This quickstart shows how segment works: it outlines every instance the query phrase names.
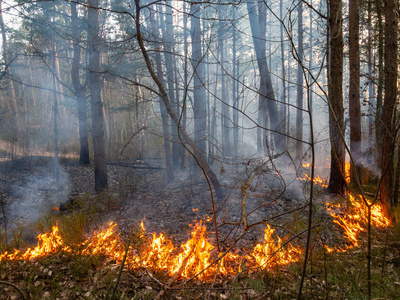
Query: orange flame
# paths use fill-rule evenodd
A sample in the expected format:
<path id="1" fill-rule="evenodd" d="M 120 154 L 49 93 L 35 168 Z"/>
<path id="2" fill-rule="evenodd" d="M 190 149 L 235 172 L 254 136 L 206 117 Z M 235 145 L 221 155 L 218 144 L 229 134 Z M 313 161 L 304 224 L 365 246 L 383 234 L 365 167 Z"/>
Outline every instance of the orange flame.
<path id="1" fill-rule="evenodd" d="M 171 241 L 163 233 L 157 234 L 153 233 L 149 242 L 135 252 L 131 247 L 126 264 L 133 268 L 144 267 L 149 269 L 166 271 L 170 276 L 177 275 L 181 277 L 189 278 L 197 275 L 200 280 L 205 280 L 218 273 L 225 275 L 235 274 L 242 271 L 242 265 L 246 266 L 250 271 L 267 268 L 272 269 L 280 265 L 284 265 L 298 261 L 302 252 L 300 248 L 295 247 L 289 244 L 285 246 L 280 237 L 273 238 L 274 231 L 268 224 L 264 234 L 264 243 L 258 243 L 250 253 L 241 255 L 230 252 L 217 254 L 215 248 L 207 239 L 206 226 L 199 222 L 192 226 L 192 238 L 175 250 Z M 51 232 L 38 235 L 39 242 L 37 247 L 27 250 L 23 253 L 16 249 L 13 254 L 6 252 L 0 255 L 0 261 L 4 259 L 10 260 L 33 259 L 61 251 L 75 254 L 94 254 L 101 253 L 121 262 L 125 251 L 119 246 L 120 242 L 119 235 L 113 232 L 117 224 L 111 222 L 108 228 L 95 234 L 73 249 L 66 245 L 59 233 L 57 225 L 53 227 Z M 142 220 L 141 225 L 141 237 L 145 237 L 145 229 Z M 218 263 L 214 263 L 218 256 L 221 258 Z"/>
<path id="2" fill-rule="evenodd" d="M 347 183 L 349 184 L 350 182 L 350 169 L 351 165 L 350 162 L 345 162 L 345 178 Z"/>
<path id="3" fill-rule="evenodd" d="M 314 184 L 318 185 L 324 188 L 327 188 L 328 186 L 327 181 L 326 179 L 322 179 L 318 174 L 316 177 L 315 175 L 313 180 Z M 303 173 L 304 177 L 298 179 L 305 181 L 311 181 L 311 177 L 309 176 L 305 173 Z"/>
<path id="4" fill-rule="evenodd" d="M 368 223 L 368 207 L 363 201 L 360 196 L 355 196 L 349 193 L 349 197 L 352 213 L 341 215 L 340 213 L 341 205 L 339 204 L 334 205 L 327 203 L 327 209 L 333 218 L 335 223 L 341 227 L 344 231 L 345 236 L 351 244 L 344 249 L 339 249 L 335 248 L 336 251 L 344 252 L 349 249 L 359 246 L 359 234 L 362 232 L 366 232 L 366 227 Z M 384 211 L 381 205 L 376 204 L 371 207 L 371 225 L 376 227 L 383 228 L 391 226 L 391 223 L 389 218 L 385 216 Z M 327 247 L 328 252 L 331 252 L 332 248 Z"/>

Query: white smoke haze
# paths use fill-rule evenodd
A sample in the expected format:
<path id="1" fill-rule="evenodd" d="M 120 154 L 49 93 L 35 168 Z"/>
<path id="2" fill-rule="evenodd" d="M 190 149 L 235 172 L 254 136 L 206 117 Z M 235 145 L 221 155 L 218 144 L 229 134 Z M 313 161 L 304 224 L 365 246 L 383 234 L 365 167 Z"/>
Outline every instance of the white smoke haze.
<path id="1" fill-rule="evenodd" d="M 14 200 L 6 206 L 6 216 L 7 226 L 11 229 L 17 225 L 27 225 L 35 223 L 41 217 L 55 208 L 68 201 L 71 188 L 69 176 L 58 162 L 52 161 L 42 166 L 38 167 L 32 172 L 25 177 L 13 183 L 10 187 L 11 194 Z M 56 169 L 59 168 L 59 182 L 56 178 Z"/>

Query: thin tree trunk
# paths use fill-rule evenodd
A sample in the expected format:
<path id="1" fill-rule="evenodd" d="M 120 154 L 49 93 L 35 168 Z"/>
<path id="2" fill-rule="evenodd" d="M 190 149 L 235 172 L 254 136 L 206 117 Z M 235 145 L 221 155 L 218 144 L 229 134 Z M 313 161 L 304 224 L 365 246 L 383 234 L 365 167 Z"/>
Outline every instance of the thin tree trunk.
<path id="1" fill-rule="evenodd" d="M 284 42 L 283 25 L 284 24 L 280 23 L 280 34 L 281 42 L 280 40 L 281 55 L 282 81 L 282 97 L 281 101 L 282 101 L 281 109 L 282 131 L 283 133 L 287 133 L 287 127 L 288 111 L 286 103 L 286 78 L 285 57 L 285 47 Z M 280 20 L 283 20 L 283 0 L 280 0 Z M 283 148 L 286 149 L 287 147 L 287 140 L 286 136 L 283 137 Z"/>
<path id="2" fill-rule="evenodd" d="M 192 58 L 192 65 L 194 72 L 194 77 L 193 81 L 194 85 L 193 89 L 194 89 L 193 111 L 194 117 L 194 139 L 200 150 L 204 153 L 206 153 L 206 113 L 205 97 L 204 76 L 204 64 L 202 63 L 203 57 L 202 49 L 201 32 L 199 15 L 200 15 L 200 4 L 192 4 L 190 9 L 191 21 Z"/>
<path id="3" fill-rule="evenodd" d="M 19 116 L 19 111 L 17 101 L 16 93 L 14 85 L 12 78 L 11 69 L 10 63 L 8 55 L 7 38 L 5 28 L 2 11 L 3 11 L 2 6 L 2 0 L 0 0 L 0 27 L 2 38 L 3 58 L 5 66 L 5 74 L 8 78 L 7 82 L 7 86 L 8 96 L 9 96 L 12 115 L 13 125 L 15 133 L 15 137 L 18 141 L 22 137 Z"/>
<path id="4" fill-rule="evenodd" d="M 341 0 L 331 0 L 329 3 L 330 19 L 329 17 L 330 39 L 330 52 L 329 75 L 329 81 L 328 85 L 329 93 L 328 99 L 329 103 L 329 125 L 331 149 L 331 161 L 330 178 L 328 187 L 331 192 L 337 194 L 343 194 L 346 185 L 344 168 L 345 164 L 345 150 L 343 138 L 344 136 L 344 123 L 343 92 L 342 88 L 343 80 L 343 42 L 342 19 L 342 5 Z"/>
<path id="5" fill-rule="evenodd" d="M 355 165 L 351 161 L 350 174 L 350 183 L 353 188 L 357 187 L 356 178 L 360 178 L 361 174 L 360 160 L 361 156 L 361 121 L 360 98 L 360 62 L 359 39 L 359 0 L 349 0 L 349 54 L 350 72 L 349 95 L 349 105 L 350 127 L 350 149 Z"/>
<path id="6" fill-rule="evenodd" d="M 382 13 L 382 5 L 380 0 L 376 0 L 375 5 L 376 3 L 376 7 L 378 22 L 378 68 L 379 72 L 378 77 L 377 100 L 376 104 L 375 123 L 375 130 L 377 150 L 377 165 L 381 167 L 382 149 L 383 139 L 382 130 L 382 106 L 383 96 L 384 74 L 383 60 L 384 58 L 383 28 Z"/>
<path id="7" fill-rule="evenodd" d="M 373 44 L 372 37 L 372 0 L 368 0 L 368 6 L 367 10 L 368 18 L 367 24 L 368 36 L 367 55 L 368 65 L 368 78 L 369 76 L 368 85 L 368 94 L 370 107 L 369 112 L 371 116 L 369 118 L 369 131 L 368 129 L 369 140 L 374 140 L 374 122 L 372 116 L 373 112 L 372 108 L 376 105 L 375 86 L 373 78 L 373 70 L 374 68 L 373 63 L 372 42 Z M 369 151 L 367 158 L 369 165 L 374 161 L 373 156 L 373 152 Z M 376 138 L 375 140 L 375 148 L 376 146 Z"/>
<path id="8" fill-rule="evenodd" d="M 136 8 L 136 17 L 135 21 L 136 25 L 138 43 L 145 61 L 147 68 L 152 78 L 156 84 L 159 90 L 163 100 L 168 113 L 175 125 L 178 126 L 178 131 L 183 141 L 187 144 L 196 160 L 198 164 L 202 169 L 207 178 L 213 186 L 218 200 L 222 201 L 224 198 L 224 194 L 221 187 L 217 177 L 210 167 L 207 163 L 203 155 L 203 150 L 199 147 L 200 145 L 194 141 L 190 137 L 187 133 L 184 127 L 180 126 L 180 121 L 178 116 L 174 112 L 171 106 L 169 101 L 167 92 L 155 73 L 143 42 L 142 35 L 140 28 L 140 9 L 139 0 L 135 0 Z"/>
<path id="9" fill-rule="evenodd" d="M 233 41 L 232 50 L 233 70 L 232 72 L 234 77 L 232 85 L 233 89 L 232 88 L 233 108 L 234 106 L 233 113 L 233 146 L 235 158 L 239 156 L 239 147 L 238 143 L 239 137 L 239 115 L 238 111 L 239 105 L 238 85 L 239 75 L 239 66 L 236 53 L 237 37 L 236 28 L 232 27 L 232 37 Z M 233 22 L 235 22 L 236 16 L 236 7 L 232 5 L 232 16 Z"/>
<path id="10" fill-rule="evenodd" d="M 297 109 L 296 114 L 296 158 L 299 163 L 302 159 L 303 151 L 303 143 L 301 142 L 303 139 L 303 78 L 303 65 L 302 67 L 303 59 L 303 14 L 302 1 L 300 1 L 298 7 L 298 42 L 297 49 L 299 64 L 298 62 L 297 77 L 297 97 L 296 106 L 300 109 Z"/>
<path id="11" fill-rule="evenodd" d="M 277 107 L 274 91 L 272 85 L 271 73 L 269 72 L 266 55 L 265 36 L 266 35 L 264 23 L 265 21 L 265 14 L 263 11 L 265 6 L 264 2 L 259 4 L 259 9 L 262 8 L 262 11 L 258 11 L 257 8 L 251 0 L 247 0 L 247 9 L 249 13 L 249 17 L 254 47 L 256 54 L 257 62 L 259 70 L 260 78 L 259 100 L 260 104 L 259 106 L 262 110 L 265 119 L 258 125 L 265 127 L 266 125 L 265 121 L 268 113 L 270 124 L 271 136 L 272 134 L 276 151 L 280 152 L 284 150 L 282 144 L 283 139 L 280 135 L 282 132 L 282 120 L 280 120 Z M 261 29 L 259 25 L 263 25 Z"/>
<path id="12" fill-rule="evenodd" d="M 100 191 L 106 189 L 108 184 L 106 161 L 105 132 L 105 122 L 103 112 L 103 105 L 101 97 L 101 86 L 100 63 L 100 50 L 99 11 L 97 8 L 99 5 L 99 0 L 89 0 L 88 19 L 88 42 L 89 58 L 88 73 L 91 105 L 92 121 L 93 148 L 94 152 L 94 160 L 95 190 Z"/>
<path id="13" fill-rule="evenodd" d="M 76 3 L 71 3 L 71 23 L 76 25 L 72 27 L 73 47 L 73 56 L 71 70 L 71 78 L 73 86 L 75 91 L 75 95 L 77 100 L 78 120 L 79 133 L 80 149 L 80 154 L 79 163 L 82 165 L 86 165 L 90 164 L 90 157 L 88 136 L 87 113 L 85 91 L 80 81 L 79 75 L 80 73 L 81 48 L 79 44 L 79 33 L 80 29 L 78 16 L 77 14 Z"/>
<path id="14" fill-rule="evenodd" d="M 160 106 L 161 117 L 163 125 L 164 147 L 164 151 L 166 167 L 166 178 L 168 182 L 172 182 L 174 178 L 173 168 L 172 163 L 172 150 L 171 143 L 169 139 L 171 135 L 170 131 L 170 127 L 168 115 L 165 105 L 161 97 L 159 102 Z M 160 49 L 158 48 L 155 52 L 155 58 L 157 74 L 157 78 L 163 86 L 165 86 L 164 79 Z M 153 12 L 152 11 L 150 17 L 151 29 L 154 35 L 157 36 L 158 25 Z M 172 91 L 170 86 L 169 88 L 168 96 L 173 96 L 174 100 L 174 93 L 172 88 Z M 158 17 L 161 17 L 160 13 Z M 173 104 L 170 106 L 173 107 Z"/>
<path id="15" fill-rule="evenodd" d="M 163 35 L 163 41 L 165 52 L 164 52 L 166 72 L 166 76 L 168 91 L 169 98 L 171 102 L 173 108 L 176 114 L 179 114 L 178 98 L 175 94 L 174 71 L 174 65 L 175 57 L 176 56 L 172 55 L 173 51 L 174 38 L 173 29 L 172 10 L 170 0 L 168 5 L 165 6 L 165 21 L 163 16 L 159 16 L 162 23 L 160 25 L 162 29 Z M 172 144 L 172 166 L 176 169 L 179 167 L 180 163 L 181 146 L 178 139 L 178 134 L 176 126 L 172 126 L 172 133 L 174 142 Z"/>

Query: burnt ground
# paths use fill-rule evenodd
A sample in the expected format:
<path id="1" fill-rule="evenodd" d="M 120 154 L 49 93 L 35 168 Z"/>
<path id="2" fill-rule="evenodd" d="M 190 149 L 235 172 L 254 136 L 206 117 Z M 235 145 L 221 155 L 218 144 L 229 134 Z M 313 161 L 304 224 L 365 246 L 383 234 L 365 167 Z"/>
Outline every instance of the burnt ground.
<path id="1" fill-rule="evenodd" d="M 186 240 L 190 230 L 189 224 L 193 224 L 194 220 L 203 220 L 214 215 L 209 188 L 201 172 L 196 172 L 191 168 L 175 171 L 175 179 L 167 181 L 162 159 L 143 159 L 108 163 L 109 184 L 108 197 L 113 199 L 109 209 L 95 220 L 104 223 L 112 220 L 118 223 L 121 231 L 127 231 L 144 220 L 147 231 L 164 232 L 176 241 Z M 2 162 L 0 182 L 4 206 L 4 214 L 0 218 L 2 228 L 5 214 L 9 230 L 22 226 L 29 228 L 29 224 L 33 224 L 47 213 L 57 213 L 53 207 L 60 207 L 63 214 L 63 209 L 77 198 L 94 194 L 94 184 L 93 165 L 81 166 L 76 162 L 63 162 L 60 166 L 59 181 L 56 180 L 57 165 L 51 159 L 42 157 L 31 157 L 17 160 L 13 163 Z M 254 211 L 248 218 L 249 224 L 257 223 L 304 205 L 306 201 L 303 195 L 304 182 L 290 180 L 289 174 L 282 173 L 286 176 L 285 184 L 270 165 L 266 164 L 261 171 L 255 176 L 249 189 L 246 201 L 248 213 Z M 215 163 L 213 167 L 219 178 L 226 196 L 223 201 L 215 200 L 214 204 L 217 215 L 220 240 L 229 243 L 242 233 L 243 227 L 236 227 L 231 223 L 238 223 L 241 217 L 241 186 L 260 161 L 248 161 L 234 165 Z M 272 219 L 269 223 L 277 225 L 281 234 L 289 234 L 284 228 L 293 223 L 292 214 Z M 250 231 L 243 243 L 247 243 L 262 239 L 264 225 L 260 224 Z M 210 232 L 214 232 L 214 222 L 208 222 Z M 299 214 L 305 215 L 304 211 L 300 209 Z"/>

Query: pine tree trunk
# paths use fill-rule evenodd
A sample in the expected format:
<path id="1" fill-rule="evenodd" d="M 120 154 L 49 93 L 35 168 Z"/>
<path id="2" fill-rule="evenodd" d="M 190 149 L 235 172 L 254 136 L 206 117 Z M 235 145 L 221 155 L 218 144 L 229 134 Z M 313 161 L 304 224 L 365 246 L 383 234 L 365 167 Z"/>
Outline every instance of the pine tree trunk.
<path id="1" fill-rule="evenodd" d="M 89 56 L 88 73 L 89 84 L 92 119 L 92 130 L 93 140 L 94 160 L 95 190 L 98 192 L 107 188 L 108 183 L 106 161 L 105 130 L 105 122 L 103 112 L 103 105 L 101 97 L 101 87 L 100 62 L 100 44 L 99 11 L 97 8 L 99 5 L 99 0 L 89 0 L 88 19 L 88 46 Z"/>
<path id="2" fill-rule="evenodd" d="M 359 0 L 349 0 L 349 54 L 350 72 L 349 95 L 349 106 L 350 128 L 350 149 L 354 162 L 351 162 L 350 173 L 350 182 L 351 186 L 356 187 L 356 175 L 360 180 L 361 172 L 360 160 L 361 156 L 361 121 L 360 98 L 360 68 L 359 33 Z"/>
<path id="3" fill-rule="evenodd" d="M 88 138 L 87 111 L 86 104 L 85 91 L 80 81 L 79 75 L 80 73 L 81 48 L 79 44 L 79 33 L 80 29 L 78 16 L 77 14 L 76 3 L 71 3 L 71 23 L 76 25 L 72 27 L 73 47 L 73 57 L 71 69 L 71 78 L 73 86 L 75 91 L 75 95 L 77 100 L 78 120 L 79 133 L 80 149 L 80 154 L 79 163 L 82 165 L 86 165 L 90 164 L 90 156 Z"/>
<path id="4" fill-rule="evenodd" d="M 328 99 L 329 103 L 329 124 L 331 151 L 331 163 L 330 178 L 328 187 L 331 192 L 337 194 L 343 194 L 346 185 L 344 168 L 345 164 L 345 149 L 343 140 L 345 127 L 344 122 L 343 95 L 342 85 L 343 83 L 343 42 L 342 19 L 342 5 L 341 0 L 331 0 L 329 3 L 330 13 L 329 24 L 330 32 L 330 53 L 329 76 L 329 81 L 328 85 L 329 93 Z"/>
<path id="5" fill-rule="evenodd" d="M 398 24 L 396 7 L 397 1 L 393 0 L 386 0 L 385 13 L 385 45 L 384 52 L 385 64 L 384 68 L 385 80 L 385 88 L 384 103 L 382 111 L 382 138 L 383 142 L 382 147 L 382 161 L 381 166 L 382 182 L 380 190 L 381 197 L 387 208 L 397 204 L 393 202 L 393 177 L 394 173 L 393 168 L 394 144 L 395 140 L 395 108 L 397 93 L 397 36 Z"/>

